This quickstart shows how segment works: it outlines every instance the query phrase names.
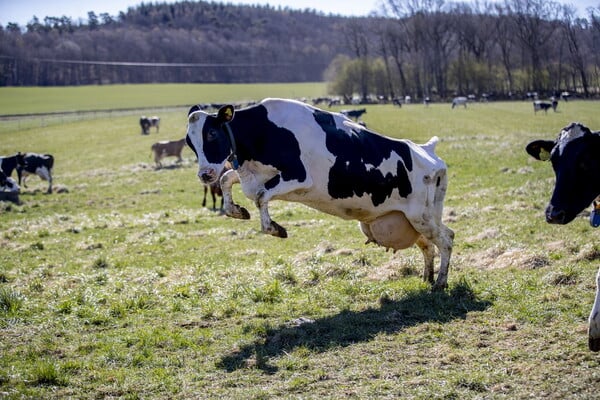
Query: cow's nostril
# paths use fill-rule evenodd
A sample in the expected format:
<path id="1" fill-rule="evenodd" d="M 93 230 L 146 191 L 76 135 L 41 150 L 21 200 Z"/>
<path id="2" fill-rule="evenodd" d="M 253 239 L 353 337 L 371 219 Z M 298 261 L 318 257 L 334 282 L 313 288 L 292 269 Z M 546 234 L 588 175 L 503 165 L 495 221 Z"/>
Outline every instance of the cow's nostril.
<path id="1" fill-rule="evenodd" d="M 546 219 L 548 223 L 560 224 L 564 224 L 566 218 L 566 214 L 564 210 L 557 210 L 551 206 L 549 206 L 546 212 Z"/>
<path id="2" fill-rule="evenodd" d="M 212 178 L 211 174 L 207 173 L 203 173 L 202 175 L 201 173 L 201 180 L 204 182 L 210 182 Z"/>

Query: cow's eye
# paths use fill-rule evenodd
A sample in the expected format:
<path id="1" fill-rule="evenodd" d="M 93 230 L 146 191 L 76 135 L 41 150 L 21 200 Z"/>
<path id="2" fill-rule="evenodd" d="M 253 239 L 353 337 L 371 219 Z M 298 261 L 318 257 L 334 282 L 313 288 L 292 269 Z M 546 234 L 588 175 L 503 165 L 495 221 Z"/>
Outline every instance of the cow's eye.
<path id="1" fill-rule="evenodd" d="M 215 129 L 211 129 L 207 132 L 206 136 L 206 140 L 208 141 L 212 141 L 218 138 L 218 131 Z"/>

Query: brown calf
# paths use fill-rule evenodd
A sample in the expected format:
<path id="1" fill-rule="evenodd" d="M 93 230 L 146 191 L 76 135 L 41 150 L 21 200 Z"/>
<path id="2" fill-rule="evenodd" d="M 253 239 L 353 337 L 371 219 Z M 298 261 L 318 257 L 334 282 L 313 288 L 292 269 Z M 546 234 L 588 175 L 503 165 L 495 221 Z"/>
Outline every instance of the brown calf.
<path id="1" fill-rule="evenodd" d="M 185 139 L 186 138 L 175 141 L 162 141 L 154 143 L 151 147 L 151 149 L 154 154 L 154 160 L 158 168 L 162 168 L 161 159 L 165 157 L 173 156 L 178 158 L 177 163 L 182 161 L 181 153 L 184 146 L 186 142 Z"/>

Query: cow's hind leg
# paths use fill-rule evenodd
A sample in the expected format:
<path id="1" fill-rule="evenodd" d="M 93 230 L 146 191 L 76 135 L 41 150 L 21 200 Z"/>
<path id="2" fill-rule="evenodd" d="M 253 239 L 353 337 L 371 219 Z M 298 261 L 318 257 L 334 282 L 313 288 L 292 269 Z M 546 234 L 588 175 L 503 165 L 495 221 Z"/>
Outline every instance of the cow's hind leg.
<path id="1" fill-rule="evenodd" d="M 422 235 L 421 235 L 416 243 L 422 252 L 424 259 L 424 263 L 423 278 L 425 282 L 434 283 L 434 266 L 435 248 L 432 242 L 430 241 Z"/>
<path id="2" fill-rule="evenodd" d="M 223 204 L 224 210 L 226 215 L 233 218 L 244 219 L 250 219 L 250 214 L 245 208 L 238 205 L 233 202 L 232 195 L 232 185 L 235 183 L 239 183 L 240 179 L 238 173 L 234 170 L 230 170 L 224 173 L 220 179 L 220 183 L 223 195 Z"/>
<path id="3" fill-rule="evenodd" d="M 447 287 L 450 258 L 452 253 L 454 236 L 454 231 L 441 223 L 438 235 L 430 239 L 437 247 L 440 253 L 440 268 L 437 279 L 433 287 L 434 290 L 441 290 Z"/>
<path id="4" fill-rule="evenodd" d="M 589 350 L 596 352 L 600 351 L 600 268 L 596 278 L 596 292 L 594 305 L 590 314 L 589 319 L 589 328 L 588 332 L 589 336 Z"/>

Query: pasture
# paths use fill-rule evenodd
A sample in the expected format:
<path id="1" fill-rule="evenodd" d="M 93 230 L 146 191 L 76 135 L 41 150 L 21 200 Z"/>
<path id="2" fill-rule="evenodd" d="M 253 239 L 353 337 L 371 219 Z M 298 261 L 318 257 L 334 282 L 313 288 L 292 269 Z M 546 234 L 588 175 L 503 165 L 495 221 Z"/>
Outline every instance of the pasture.
<path id="1" fill-rule="evenodd" d="M 592 305 L 600 252 L 600 231 L 591 229 L 585 214 L 566 227 L 545 224 L 543 213 L 554 180 L 550 164 L 530 160 L 523 147 L 534 138 L 553 138 L 570 121 L 580 121 L 595 131 L 600 129 L 598 102 L 561 102 L 556 113 L 534 115 L 531 102 L 490 102 L 452 110 L 450 104 L 369 106 L 362 118 L 374 131 L 423 143 L 435 134 L 441 138 L 436 151 L 448 164 L 450 180 L 443 219 L 456 233 L 447 291 L 433 294 L 420 277 L 423 257 L 416 247 L 393 254 L 366 242 L 356 222 L 339 220 L 295 203 L 272 202 L 271 216 L 288 229 L 289 238 L 281 239 L 261 234 L 257 210 L 236 188 L 233 196 L 253 214 L 250 221 L 233 220 L 201 205 L 202 193 L 192 152 L 185 148 L 183 164 L 165 158 L 163 169 L 155 169 L 149 146 L 156 141 L 176 139 L 185 136 L 188 97 L 182 95 L 182 102 L 157 104 L 122 103 L 121 108 L 177 106 L 170 110 L 144 111 L 161 116 L 161 133 L 141 136 L 136 113 L 18 129 L 0 129 L 0 155 L 23 151 L 48 152 L 55 156 L 55 194 L 43 194 L 46 184 L 33 176 L 21 195 L 22 205 L 0 202 L 0 398 L 230 398 L 251 399 L 292 398 L 515 399 L 519 398 L 596 399 L 600 382 L 600 354 L 587 351 L 587 318 Z M 239 94 L 223 86 L 217 99 L 199 93 L 193 102 L 260 99 L 265 92 Z M 1 114 L 25 114 L 24 107 L 8 111 L 1 106 Z"/>

